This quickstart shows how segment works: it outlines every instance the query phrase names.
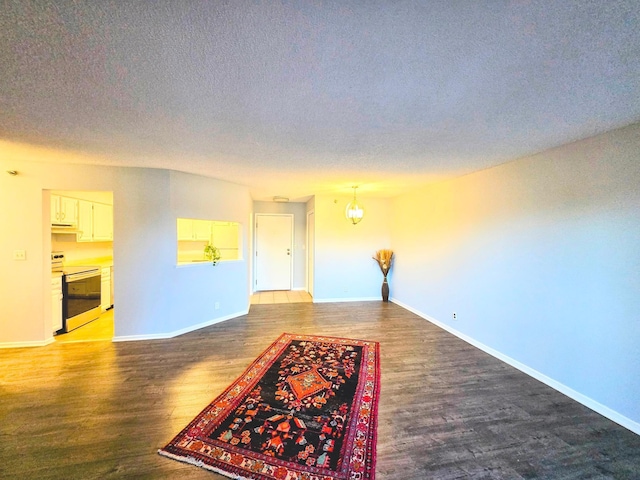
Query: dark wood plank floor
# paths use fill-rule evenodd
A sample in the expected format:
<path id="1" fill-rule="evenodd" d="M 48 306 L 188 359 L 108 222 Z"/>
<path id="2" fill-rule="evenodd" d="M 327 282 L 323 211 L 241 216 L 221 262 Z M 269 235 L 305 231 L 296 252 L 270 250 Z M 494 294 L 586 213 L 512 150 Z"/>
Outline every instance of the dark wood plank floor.
<path id="1" fill-rule="evenodd" d="M 160 456 L 156 452 L 249 365 L 282 332 L 320 334 L 377 340 L 382 344 L 382 384 L 379 419 L 377 478 L 382 479 L 628 479 L 640 479 L 640 437 L 395 305 L 372 302 L 365 303 L 253 305 L 248 315 L 170 340 L 121 343 L 102 342 L 55 344 L 40 348 L 0 350 L 0 478 L 53 479 L 223 479 L 219 475 Z"/>

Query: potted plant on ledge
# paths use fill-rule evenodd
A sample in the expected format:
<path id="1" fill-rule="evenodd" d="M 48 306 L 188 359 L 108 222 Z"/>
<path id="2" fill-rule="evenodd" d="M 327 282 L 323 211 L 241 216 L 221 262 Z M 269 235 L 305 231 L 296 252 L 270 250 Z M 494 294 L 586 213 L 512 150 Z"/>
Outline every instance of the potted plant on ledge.
<path id="1" fill-rule="evenodd" d="M 204 249 L 204 255 L 206 260 L 211 261 L 213 266 L 216 266 L 219 261 L 221 257 L 220 250 L 216 247 L 210 242 L 208 242 Z"/>
<path id="2" fill-rule="evenodd" d="M 373 259 L 376 260 L 383 274 L 384 278 L 382 285 L 381 291 L 382 295 L 382 300 L 387 303 L 389 299 L 389 287 L 387 279 L 387 275 L 390 270 L 392 264 L 393 258 L 393 250 L 383 249 L 377 251 Z"/>

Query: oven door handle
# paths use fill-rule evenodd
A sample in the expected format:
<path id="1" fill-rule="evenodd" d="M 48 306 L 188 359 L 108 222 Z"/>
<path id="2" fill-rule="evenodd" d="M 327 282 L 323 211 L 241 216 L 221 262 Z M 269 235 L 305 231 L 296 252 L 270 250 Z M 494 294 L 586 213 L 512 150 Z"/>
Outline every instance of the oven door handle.
<path id="1" fill-rule="evenodd" d="M 66 274 L 65 277 L 67 283 L 69 283 L 93 277 L 100 277 L 101 275 L 100 271 L 88 271 L 90 272 L 85 272 L 70 274 Z"/>

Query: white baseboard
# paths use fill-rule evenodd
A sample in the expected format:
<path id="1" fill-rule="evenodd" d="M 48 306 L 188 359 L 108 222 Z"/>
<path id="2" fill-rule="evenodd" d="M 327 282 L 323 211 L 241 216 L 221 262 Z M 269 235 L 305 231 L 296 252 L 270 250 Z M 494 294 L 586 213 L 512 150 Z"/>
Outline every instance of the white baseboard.
<path id="1" fill-rule="evenodd" d="M 332 303 L 349 302 L 372 301 L 381 301 L 381 297 L 367 297 L 345 298 L 325 298 L 325 299 L 313 297 L 313 303 Z"/>
<path id="2" fill-rule="evenodd" d="M 390 301 L 421 317 L 461 339 L 475 347 L 502 361 L 530 376 L 576 401 L 635 433 L 640 435 L 640 423 L 633 420 L 571 388 L 512 358 L 492 348 L 485 345 L 453 328 L 449 325 L 441 322 L 391 297 Z"/>
<path id="3" fill-rule="evenodd" d="M 113 342 L 140 341 L 141 340 L 156 340 L 173 338 L 194 331 L 247 314 L 249 310 L 248 307 L 246 310 L 210 320 L 202 323 L 187 327 L 173 332 L 154 334 L 139 335 L 117 336 L 112 339 Z"/>
<path id="4" fill-rule="evenodd" d="M 9 348 L 21 348 L 40 347 L 48 345 L 56 341 L 52 336 L 51 338 L 44 340 L 40 341 L 14 342 L 6 342 L 0 343 L 0 349 Z"/>

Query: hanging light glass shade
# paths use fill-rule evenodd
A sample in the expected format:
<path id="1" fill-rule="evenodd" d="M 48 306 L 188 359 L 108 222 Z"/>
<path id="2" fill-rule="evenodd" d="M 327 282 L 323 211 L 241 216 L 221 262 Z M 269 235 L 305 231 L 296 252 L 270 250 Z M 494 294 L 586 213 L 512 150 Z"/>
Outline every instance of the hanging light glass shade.
<path id="1" fill-rule="evenodd" d="M 357 203 L 356 192 L 357 186 L 353 186 L 354 192 L 353 200 L 347 204 L 345 214 L 346 218 L 354 225 L 355 225 L 361 221 L 364 215 L 364 210 L 362 204 Z"/>

